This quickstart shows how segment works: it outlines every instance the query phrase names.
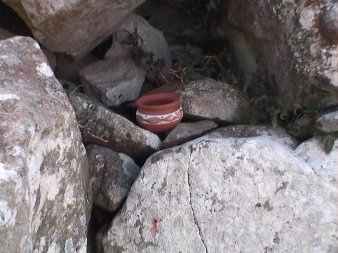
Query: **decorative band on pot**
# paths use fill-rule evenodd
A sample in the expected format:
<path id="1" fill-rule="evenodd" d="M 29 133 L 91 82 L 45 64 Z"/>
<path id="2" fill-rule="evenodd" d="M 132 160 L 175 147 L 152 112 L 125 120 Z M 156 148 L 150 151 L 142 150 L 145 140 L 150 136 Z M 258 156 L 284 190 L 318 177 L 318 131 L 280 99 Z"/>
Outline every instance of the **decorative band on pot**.
<path id="1" fill-rule="evenodd" d="M 183 111 L 181 105 L 180 99 L 178 95 L 174 93 L 152 93 L 154 94 L 145 95 L 139 98 L 136 102 L 137 107 L 136 118 L 140 126 L 153 132 L 157 133 L 166 131 L 174 127 L 182 120 L 183 116 Z"/>

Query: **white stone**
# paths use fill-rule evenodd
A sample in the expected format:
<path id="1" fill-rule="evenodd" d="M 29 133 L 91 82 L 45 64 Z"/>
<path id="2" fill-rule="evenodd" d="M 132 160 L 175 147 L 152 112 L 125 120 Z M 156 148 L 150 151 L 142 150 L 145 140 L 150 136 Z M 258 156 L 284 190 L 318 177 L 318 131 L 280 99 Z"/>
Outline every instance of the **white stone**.
<path id="1" fill-rule="evenodd" d="M 323 141 L 318 138 L 312 138 L 300 144 L 295 150 L 295 154 L 302 158 L 305 162 L 309 164 L 318 175 L 330 181 L 335 185 L 338 181 L 338 140 L 335 140 L 333 148 L 330 153 L 326 154 L 324 150 L 324 145 Z"/>
<path id="2" fill-rule="evenodd" d="M 327 252 L 335 252 L 337 248 L 337 189 L 315 174 L 310 166 L 301 159 L 293 154 L 292 150 L 265 137 L 239 138 L 229 138 L 225 139 L 204 137 L 175 148 L 167 149 L 156 153 L 147 160 L 139 176 L 133 185 L 123 208 L 113 221 L 109 230 L 101 239 L 104 252 L 114 252 L 120 250 L 127 252 Z"/>

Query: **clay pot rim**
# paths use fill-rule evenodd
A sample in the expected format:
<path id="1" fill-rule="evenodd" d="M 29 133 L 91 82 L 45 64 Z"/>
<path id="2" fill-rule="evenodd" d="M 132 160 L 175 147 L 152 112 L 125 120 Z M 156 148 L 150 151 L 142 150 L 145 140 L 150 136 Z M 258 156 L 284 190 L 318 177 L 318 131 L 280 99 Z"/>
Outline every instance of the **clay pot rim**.
<path id="1" fill-rule="evenodd" d="M 136 104 L 137 108 L 139 108 L 145 110 L 156 110 L 156 111 L 160 110 L 164 110 L 170 108 L 175 108 L 179 109 L 180 105 L 180 97 L 176 93 L 170 92 L 162 92 L 160 93 L 155 93 L 144 95 L 137 99 Z M 162 99 L 170 100 L 170 102 L 168 103 L 153 105 L 148 105 L 145 103 L 149 103 L 149 101 L 158 100 L 159 100 Z"/>

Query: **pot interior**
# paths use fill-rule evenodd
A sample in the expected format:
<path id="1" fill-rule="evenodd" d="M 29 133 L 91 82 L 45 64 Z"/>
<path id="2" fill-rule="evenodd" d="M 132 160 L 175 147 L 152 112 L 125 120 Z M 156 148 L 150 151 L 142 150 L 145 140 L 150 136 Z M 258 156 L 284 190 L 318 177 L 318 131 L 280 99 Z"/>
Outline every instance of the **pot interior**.
<path id="1" fill-rule="evenodd" d="M 179 106 L 180 100 L 179 96 L 177 94 L 173 93 L 155 93 L 153 94 L 145 95 L 139 98 L 136 103 L 138 107 L 146 108 L 155 107 L 161 107 L 165 106 L 166 107 Z"/>

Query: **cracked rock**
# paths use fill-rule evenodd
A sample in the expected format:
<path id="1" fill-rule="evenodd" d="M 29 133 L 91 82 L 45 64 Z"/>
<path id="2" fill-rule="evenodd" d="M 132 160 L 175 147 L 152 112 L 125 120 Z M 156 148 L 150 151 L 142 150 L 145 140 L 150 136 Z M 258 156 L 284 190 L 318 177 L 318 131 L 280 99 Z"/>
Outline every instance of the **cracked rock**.
<path id="1" fill-rule="evenodd" d="M 104 252 L 238 252 L 249 248 L 251 252 L 263 252 L 268 249 L 277 252 L 335 252 L 337 243 L 337 210 L 336 205 L 337 189 L 315 174 L 308 164 L 294 155 L 293 150 L 266 137 L 232 138 L 203 137 L 178 147 L 163 150 L 154 154 L 147 160 L 134 184 L 120 213 L 116 216 L 107 232 L 99 238 Z"/>

